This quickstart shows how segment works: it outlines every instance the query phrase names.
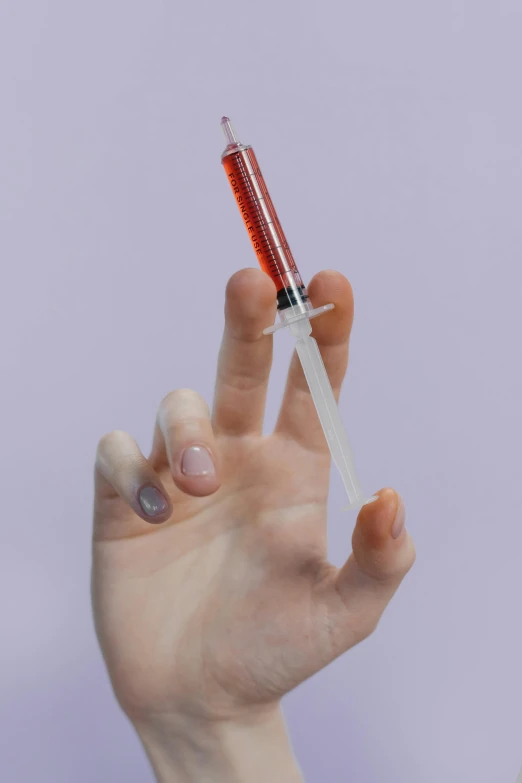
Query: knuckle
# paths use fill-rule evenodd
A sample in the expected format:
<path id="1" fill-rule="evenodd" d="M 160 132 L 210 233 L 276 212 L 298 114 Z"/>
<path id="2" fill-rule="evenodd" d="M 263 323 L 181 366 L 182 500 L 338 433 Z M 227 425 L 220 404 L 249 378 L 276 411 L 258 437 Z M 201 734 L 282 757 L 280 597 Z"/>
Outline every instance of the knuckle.
<path id="1" fill-rule="evenodd" d="M 198 393 L 189 388 L 177 388 L 169 391 L 163 398 L 160 404 L 160 408 L 165 409 L 169 409 L 176 406 L 182 402 L 190 402 L 195 399 L 199 398 Z"/>
<path id="2" fill-rule="evenodd" d="M 114 430 L 107 433 L 100 438 L 96 454 L 96 467 L 107 480 L 115 486 L 121 484 L 129 472 L 137 471 L 146 460 L 141 453 L 136 443 L 130 434 L 122 430 Z"/>
<path id="3" fill-rule="evenodd" d="M 252 282 L 252 277 L 256 277 L 257 269 L 248 267 L 235 271 L 227 281 L 225 292 L 228 295 L 236 293 L 236 289 L 244 287 Z"/>
<path id="4" fill-rule="evenodd" d="M 374 633 L 378 626 L 382 615 L 378 615 L 378 616 L 365 619 L 362 624 L 360 628 L 360 641 L 363 641 L 368 638 Z"/>
<path id="5" fill-rule="evenodd" d="M 133 462 L 126 459 L 118 459 L 111 467 L 111 476 L 115 486 L 119 486 L 123 485 L 125 478 L 132 474 Z"/>
<path id="6" fill-rule="evenodd" d="M 355 644 L 363 641 L 372 635 L 377 628 L 385 608 L 381 605 L 371 605 L 365 607 L 364 611 L 358 611 L 354 614 L 351 614 L 351 626 L 353 630 Z"/>
<path id="7" fill-rule="evenodd" d="M 129 437 L 128 433 L 122 430 L 116 429 L 106 433 L 99 439 L 97 447 L 97 458 L 106 456 L 109 452 L 113 451 L 115 447 L 120 446 L 123 442 L 127 442 Z"/>
<path id="8" fill-rule="evenodd" d="M 208 405 L 199 393 L 189 388 L 178 388 L 167 393 L 160 403 L 158 410 L 158 422 L 167 426 L 170 420 L 177 421 L 188 418 L 206 418 L 210 416 L 210 410 Z"/>

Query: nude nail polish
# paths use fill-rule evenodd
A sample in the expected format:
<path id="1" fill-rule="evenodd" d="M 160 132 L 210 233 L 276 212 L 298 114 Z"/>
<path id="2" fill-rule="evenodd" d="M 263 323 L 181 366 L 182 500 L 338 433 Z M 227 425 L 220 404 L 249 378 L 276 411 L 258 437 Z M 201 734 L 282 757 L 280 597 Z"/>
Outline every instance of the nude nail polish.
<path id="1" fill-rule="evenodd" d="M 391 535 L 393 539 L 397 539 L 401 533 L 404 527 L 405 523 L 405 507 L 403 502 L 402 497 L 399 496 L 399 502 L 398 507 L 391 531 Z"/>
<path id="2" fill-rule="evenodd" d="M 215 476 L 215 467 L 211 456 L 208 450 L 201 446 L 191 446 L 185 450 L 182 457 L 181 468 L 184 475 L 189 476 Z"/>

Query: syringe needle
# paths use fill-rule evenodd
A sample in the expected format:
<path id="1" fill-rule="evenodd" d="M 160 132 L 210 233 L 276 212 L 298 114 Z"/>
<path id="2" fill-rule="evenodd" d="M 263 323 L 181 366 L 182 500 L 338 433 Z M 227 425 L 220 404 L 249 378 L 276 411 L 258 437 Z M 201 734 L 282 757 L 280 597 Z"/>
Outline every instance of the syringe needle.
<path id="1" fill-rule="evenodd" d="M 358 508 L 367 501 L 355 471 L 353 455 L 327 373 L 316 340 L 311 336 L 311 326 L 309 320 L 304 319 L 290 325 L 289 329 L 296 338 L 296 350 L 300 359 L 315 407 L 329 447 L 332 458 L 340 473 L 349 499 L 349 508 Z"/>
<path id="2" fill-rule="evenodd" d="M 227 141 L 227 145 L 236 145 L 240 143 L 236 135 L 232 126 L 231 121 L 228 117 L 223 116 L 221 120 L 221 124 Z"/>

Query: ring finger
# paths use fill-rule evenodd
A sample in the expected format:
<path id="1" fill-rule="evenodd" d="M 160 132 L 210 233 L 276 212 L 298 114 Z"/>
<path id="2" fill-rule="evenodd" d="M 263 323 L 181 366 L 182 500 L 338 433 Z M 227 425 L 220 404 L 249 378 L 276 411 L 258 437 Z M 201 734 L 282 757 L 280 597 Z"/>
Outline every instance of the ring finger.
<path id="1" fill-rule="evenodd" d="M 160 404 L 157 415 L 152 452 L 149 460 L 156 470 L 168 466 L 175 484 L 185 494 L 199 497 L 213 494 L 220 486 L 217 449 L 207 404 L 200 395 L 190 389 L 178 389 L 167 394 Z"/>

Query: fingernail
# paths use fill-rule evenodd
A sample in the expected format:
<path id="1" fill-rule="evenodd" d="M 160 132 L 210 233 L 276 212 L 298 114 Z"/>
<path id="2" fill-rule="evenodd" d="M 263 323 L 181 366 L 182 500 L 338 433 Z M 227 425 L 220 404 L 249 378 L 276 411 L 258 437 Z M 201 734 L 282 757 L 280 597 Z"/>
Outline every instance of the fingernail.
<path id="1" fill-rule="evenodd" d="M 393 524 L 391 531 L 391 535 L 393 539 L 397 539 L 402 531 L 404 527 L 405 521 L 405 507 L 403 502 L 402 497 L 399 496 L 399 502 L 397 512 Z"/>
<path id="2" fill-rule="evenodd" d="M 215 467 L 211 456 L 207 449 L 201 446 L 191 446 L 185 450 L 182 457 L 181 468 L 184 475 L 191 476 L 215 476 Z"/>
<path id="3" fill-rule="evenodd" d="M 142 488 L 139 494 L 139 501 L 144 513 L 150 516 L 156 516 L 164 512 L 169 505 L 159 490 L 153 486 L 147 486 Z"/>

